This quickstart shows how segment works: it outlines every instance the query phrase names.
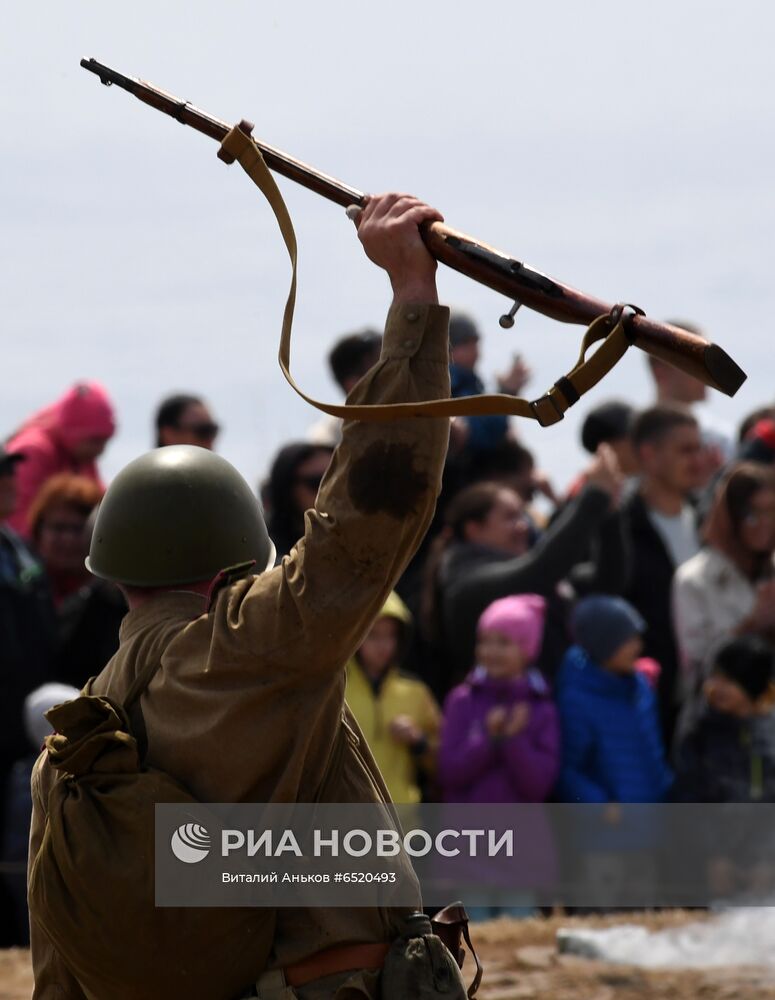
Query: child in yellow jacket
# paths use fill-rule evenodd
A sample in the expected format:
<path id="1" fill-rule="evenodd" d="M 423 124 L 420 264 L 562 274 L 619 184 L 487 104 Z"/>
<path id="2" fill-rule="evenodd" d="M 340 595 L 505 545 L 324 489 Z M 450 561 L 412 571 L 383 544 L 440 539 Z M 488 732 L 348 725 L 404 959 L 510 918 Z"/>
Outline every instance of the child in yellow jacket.
<path id="1" fill-rule="evenodd" d="M 401 671 L 399 663 L 412 621 L 410 612 L 398 595 L 392 592 L 354 657 L 347 664 L 346 699 L 366 738 L 394 802 L 418 802 L 421 798 L 419 772 L 433 773 L 442 714 L 430 690 L 422 681 Z"/>

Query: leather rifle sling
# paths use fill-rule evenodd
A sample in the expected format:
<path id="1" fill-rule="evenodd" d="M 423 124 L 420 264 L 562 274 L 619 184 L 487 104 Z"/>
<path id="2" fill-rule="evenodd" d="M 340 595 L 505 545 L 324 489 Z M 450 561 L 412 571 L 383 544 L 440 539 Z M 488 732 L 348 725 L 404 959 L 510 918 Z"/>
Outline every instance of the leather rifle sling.
<path id="1" fill-rule="evenodd" d="M 238 162 L 264 195 L 275 216 L 292 264 L 292 277 L 284 311 L 278 359 L 283 375 L 294 390 L 307 402 L 322 412 L 348 420 L 386 422 L 404 418 L 503 415 L 535 419 L 543 426 L 549 426 L 561 420 L 566 410 L 606 375 L 624 355 L 630 344 L 624 325 L 624 310 L 619 307 L 595 319 L 586 332 L 577 362 L 568 374 L 558 379 L 544 395 L 532 401 L 503 394 L 491 394 L 417 402 L 362 405 L 336 405 L 315 400 L 301 390 L 290 373 L 291 331 L 297 284 L 297 243 L 289 213 L 275 181 L 253 139 L 239 127 L 235 125 L 223 140 L 218 155 L 226 163 Z M 585 357 L 587 350 L 598 341 L 603 342 L 589 358 Z"/>

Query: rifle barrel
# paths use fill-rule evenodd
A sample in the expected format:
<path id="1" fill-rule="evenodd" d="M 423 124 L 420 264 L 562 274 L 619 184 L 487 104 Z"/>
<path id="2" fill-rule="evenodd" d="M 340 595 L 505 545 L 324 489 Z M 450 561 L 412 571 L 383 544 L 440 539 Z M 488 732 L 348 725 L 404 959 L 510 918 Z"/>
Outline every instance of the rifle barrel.
<path id="1" fill-rule="evenodd" d="M 611 312 L 613 305 L 592 297 L 545 275 L 482 242 L 439 223 L 420 227 L 424 242 L 435 258 L 450 267 L 536 311 L 562 322 L 588 324 L 598 317 Z M 642 315 L 625 316 L 626 329 L 635 346 L 685 371 L 723 393 L 733 396 L 748 376 L 721 347 L 683 329 L 654 321 Z M 207 114 L 194 106 L 142 80 L 125 76 L 93 59 L 81 59 L 81 66 L 99 77 L 103 84 L 119 86 L 147 104 L 220 142 L 231 129 L 228 124 Z M 270 169 L 341 206 L 363 205 L 367 195 L 261 141 L 254 140 Z"/>
<path id="2" fill-rule="evenodd" d="M 180 99 L 142 80 L 125 76 L 93 59 L 82 59 L 79 65 L 98 76 L 103 84 L 119 86 L 147 104 L 219 142 L 223 141 L 232 126 L 207 114 L 186 101 Z M 364 193 L 348 186 L 333 178 L 265 143 L 255 140 L 270 169 L 345 208 L 354 204 L 362 204 L 366 198 Z"/>

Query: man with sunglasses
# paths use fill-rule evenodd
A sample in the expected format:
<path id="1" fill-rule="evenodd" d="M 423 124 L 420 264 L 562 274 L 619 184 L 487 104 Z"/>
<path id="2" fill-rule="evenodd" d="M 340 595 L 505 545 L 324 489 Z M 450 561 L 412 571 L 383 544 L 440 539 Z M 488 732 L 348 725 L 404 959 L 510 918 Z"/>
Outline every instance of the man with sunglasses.
<path id="1" fill-rule="evenodd" d="M 162 401 L 157 410 L 155 419 L 156 437 L 156 447 L 185 444 L 194 445 L 212 450 L 220 428 L 214 420 L 207 406 L 200 397 L 187 394 L 175 394 Z"/>

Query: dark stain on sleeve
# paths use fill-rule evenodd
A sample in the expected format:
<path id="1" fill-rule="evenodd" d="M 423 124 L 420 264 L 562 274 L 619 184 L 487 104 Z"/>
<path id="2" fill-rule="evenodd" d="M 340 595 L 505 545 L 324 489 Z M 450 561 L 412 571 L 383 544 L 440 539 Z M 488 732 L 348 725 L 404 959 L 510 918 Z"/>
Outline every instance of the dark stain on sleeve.
<path id="1" fill-rule="evenodd" d="M 415 447 L 409 444 L 377 442 L 367 448 L 363 455 L 353 462 L 348 478 L 348 492 L 353 503 L 360 512 L 366 514 L 385 513 L 397 519 L 405 518 L 416 510 L 418 502 L 428 489 L 428 477 L 426 471 L 415 468 Z"/>

